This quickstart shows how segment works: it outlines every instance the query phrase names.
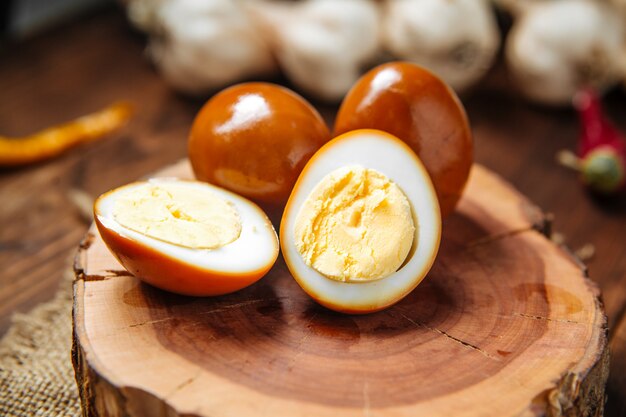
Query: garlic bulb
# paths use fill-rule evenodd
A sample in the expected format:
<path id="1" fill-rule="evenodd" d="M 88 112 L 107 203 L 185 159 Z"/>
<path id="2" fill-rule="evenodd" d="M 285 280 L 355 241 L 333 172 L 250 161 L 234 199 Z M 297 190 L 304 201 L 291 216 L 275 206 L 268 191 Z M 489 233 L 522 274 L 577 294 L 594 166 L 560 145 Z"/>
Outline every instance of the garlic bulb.
<path id="1" fill-rule="evenodd" d="M 467 88 L 484 75 L 492 65 L 500 43 L 500 37 L 494 14 L 485 0 L 388 0 L 385 4 L 383 30 L 384 46 L 395 56 L 424 66 L 437 74 L 457 91 Z"/>
<path id="2" fill-rule="evenodd" d="M 340 101 L 360 75 L 362 67 L 376 58 L 379 51 L 379 10 L 374 0 L 305 0 L 293 3 L 268 1 L 247 3 L 254 15 L 262 22 L 265 32 L 270 38 L 280 65 L 285 74 L 295 85 L 311 95 L 324 100 L 333 101 Z"/>
<path id="3" fill-rule="evenodd" d="M 521 91 L 528 97 L 539 102 L 556 105 L 565 105 L 570 103 L 575 92 L 585 85 L 600 90 L 604 90 L 617 82 L 623 73 L 624 33 L 623 24 L 616 10 L 607 3 L 584 0 L 562 0 L 535 4 L 519 17 L 510 34 L 506 46 L 506 56 L 509 68 L 518 81 Z"/>
<path id="4" fill-rule="evenodd" d="M 275 70 L 275 62 L 269 47 L 259 35 L 257 30 L 236 0 L 160 0 L 164 2 L 156 10 L 156 23 L 154 27 L 157 34 L 150 39 L 149 52 L 165 79 L 176 88 L 187 93 L 197 94 L 222 87 L 245 78 L 267 74 Z"/>

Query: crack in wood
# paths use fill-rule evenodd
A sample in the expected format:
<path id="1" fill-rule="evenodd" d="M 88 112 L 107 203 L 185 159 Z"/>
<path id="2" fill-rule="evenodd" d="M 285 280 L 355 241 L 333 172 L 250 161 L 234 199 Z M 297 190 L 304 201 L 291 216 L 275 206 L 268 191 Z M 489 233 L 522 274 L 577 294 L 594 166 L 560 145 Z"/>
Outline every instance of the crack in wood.
<path id="1" fill-rule="evenodd" d="M 103 281 L 118 277 L 115 275 L 110 275 L 90 274 L 85 274 L 83 270 L 82 276 L 79 278 L 87 282 L 92 282 Z"/>
<path id="2" fill-rule="evenodd" d="M 151 320 L 146 321 L 129 325 L 128 324 L 127 328 L 133 328 L 142 326 L 150 324 L 154 324 L 163 322 L 170 321 L 176 318 L 177 317 L 166 317 L 166 318 Z"/>
<path id="3" fill-rule="evenodd" d="M 514 236 L 525 232 L 532 231 L 537 231 L 536 226 L 532 225 L 527 227 L 519 229 L 514 229 L 507 231 L 479 238 L 469 242 L 464 246 L 467 251 L 476 247 L 491 243 L 505 238 Z"/>
<path id="4" fill-rule="evenodd" d="M 577 324 L 581 324 L 580 322 L 573 320 L 566 319 L 552 318 L 538 315 L 534 315 L 523 313 L 514 313 L 514 315 L 536 320 L 542 320 L 554 322 L 559 322 Z"/>
<path id="5" fill-rule="evenodd" d="M 82 279 L 86 282 L 91 282 L 104 281 L 115 277 L 111 276 L 95 274 L 83 274 L 83 275 Z"/>
<path id="6" fill-rule="evenodd" d="M 172 389 L 173 390 L 164 396 L 163 400 L 166 401 L 172 397 L 184 388 L 192 384 L 195 380 L 199 378 L 202 373 L 202 370 L 198 370 L 196 374 L 193 376 L 185 380 Z"/>
<path id="7" fill-rule="evenodd" d="M 104 271 L 110 274 L 110 277 L 117 277 L 126 276 L 130 277 L 135 276 L 126 270 L 118 270 L 108 269 Z"/>
<path id="8" fill-rule="evenodd" d="M 104 270 L 104 274 L 85 273 L 84 269 L 76 263 L 74 267 L 75 274 L 77 279 L 81 279 L 86 282 L 90 282 L 103 281 L 119 277 L 135 277 L 131 273 L 125 270 L 118 270 L 110 269 Z M 82 255 L 86 257 L 86 253 Z M 80 263 L 85 263 L 81 261 Z"/>
<path id="9" fill-rule="evenodd" d="M 233 309 L 238 307 L 242 307 L 263 302 L 279 301 L 286 297 L 275 297 L 273 298 L 269 298 L 255 299 L 241 302 L 226 306 L 198 313 L 198 315 L 212 314 Z"/>
<path id="10" fill-rule="evenodd" d="M 255 299 L 237 303 L 230 305 L 201 312 L 195 314 L 196 316 L 201 315 L 213 314 L 234 309 L 235 308 L 242 307 L 263 302 L 273 301 L 277 301 L 285 297 L 277 297 L 275 298 L 271 298 Z M 146 321 L 129 325 L 127 328 L 131 328 L 138 327 L 150 324 L 154 324 L 168 321 L 181 318 L 179 317 L 165 317 L 165 318 Z"/>
<path id="11" fill-rule="evenodd" d="M 432 327 L 416 321 L 410 318 L 401 312 L 400 314 L 402 317 L 414 325 L 418 327 L 424 328 L 430 331 L 434 332 L 443 336 L 465 347 L 476 351 L 488 358 L 498 362 L 502 361 L 498 358 L 493 356 L 486 351 L 482 349 L 475 345 L 453 336 L 442 330 L 435 327 Z"/>

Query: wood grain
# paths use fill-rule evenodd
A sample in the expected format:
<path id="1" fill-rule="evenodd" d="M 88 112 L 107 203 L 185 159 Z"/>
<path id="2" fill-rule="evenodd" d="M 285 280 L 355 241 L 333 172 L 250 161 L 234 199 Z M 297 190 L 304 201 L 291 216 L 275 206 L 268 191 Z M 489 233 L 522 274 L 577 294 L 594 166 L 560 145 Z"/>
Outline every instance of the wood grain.
<path id="1" fill-rule="evenodd" d="M 87 416 L 229 416 L 277 414 L 294 416 L 419 415 L 439 416 L 602 415 L 608 366 L 606 321 L 595 285 L 587 279 L 579 263 L 539 232 L 547 228 L 543 214 L 502 180 L 480 166 L 475 166 L 467 191 L 456 213 L 445 224 L 440 254 L 426 281 L 400 303 L 382 312 L 363 316 L 340 315 L 317 305 L 297 286 L 281 259 L 261 282 L 235 294 L 212 298 L 179 297 L 147 286 L 125 272 L 110 254 L 93 228 L 77 259 L 75 290 L 75 368 Z M 190 177 L 189 167 L 185 161 L 159 175 Z"/>
<path id="2" fill-rule="evenodd" d="M 130 29 L 121 10 L 113 7 L 19 43 L 5 43 L 0 46 L 0 131 L 5 135 L 19 136 L 97 109 L 120 99 L 133 100 L 138 111 L 127 130 L 104 141 L 77 149 L 55 160 L 25 168 L 0 171 L 0 335 L 7 329 L 12 312 L 28 310 L 38 303 L 52 297 L 70 257 L 88 227 L 79 219 L 66 194 L 75 187 L 95 197 L 106 190 L 137 179 L 185 156 L 187 134 L 192 118 L 203 102 L 176 95 L 165 85 L 144 56 L 145 39 Z M 617 385 L 626 368 L 626 354 L 626 338 L 617 336 L 620 328 L 624 335 L 626 303 L 626 213 L 626 199 L 600 200 L 590 197 L 579 184 L 575 175 L 553 163 L 555 151 L 564 148 L 573 148 L 578 134 L 578 123 L 574 112 L 529 105 L 517 93 L 501 62 L 475 89 L 463 98 L 474 130 L 476 159 L 504 177 L 545 211 L 554 215 L 554 230 L 563 234 L 568 245 L 575 249 L 589 243 L 596 247 L 596 255 L 588 261 L 589 275 L 602 288 L 612 339 L 613 354 L 606 416 L 626 416 L 626 382 Z M 607 95 L 605 104 L 609 115 L 622 131 L 626 131 L 626 97 L 620 89 Z M 315 103 L 331 126 L 336 107 Z"/>

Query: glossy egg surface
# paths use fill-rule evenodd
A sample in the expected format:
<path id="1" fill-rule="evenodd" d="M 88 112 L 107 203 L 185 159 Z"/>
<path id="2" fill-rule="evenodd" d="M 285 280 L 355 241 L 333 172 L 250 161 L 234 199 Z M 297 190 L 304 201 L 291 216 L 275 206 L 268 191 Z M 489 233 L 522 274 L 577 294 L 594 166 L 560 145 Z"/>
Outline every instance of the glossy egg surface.
<path id="1" fill-rule="evenodd" d="M 283 87 L 267 83 L 245 83 L 223 90 L 208 101 L 196 116 L 189 136 L 188 153 L 196 178 L 225 188 L 258 202 L 276 205 L 284 205 L 300 172 L 312 154 L 330 139 L 330 132 L 319 114 L 310 104 L 297 94 Z"/>
<path id="2" fill-rule="evenodd" d="M 443 217 L 452 212 L 462 193 L 472 165 L 473 157 L 472 135 L 467 117 L 463 107 L 455 93 L 444 82 L 427 70 L 414 64 L 403 62 L 391 62 L 377 67 L 368 72 L 354 85 L 342 103 L 335 122 L 335 134 L 338 135 L 352 130 L 365 128 L 378 129 L 390 133 L 406 142 L 419 157 L 429 173 L 438 195 Z"/>
<path id="3" fill-rule="evenodd" d="M 426 275 L 433 263 L 439 247 L 441 232 L 441 218 L 437 198 L 428 174 L 417 156 L 403 141 L 383 131 L 364 129 L 349 132 L 334 139 L 320 149 L 311 159 L 302 172 L 287 203 L 280 227 L 280 241 L 282 252 L 289 270 L 303 290 L 319 303 L 333 310 L 349 313 L 368 313 L 383 309 L 400 300 L 415 288 Z M 313 191 L 328 174 L 349 166 L 358 166 L 373 170 L 386 176 L 402 190 L 410 204 L 415 226 L 412 247 L 400 269 L 384 277 L 365 281 L 347 280 L 343 282 L 325 275 L 306 263 L 296 245 L 296 225 L 302 208 Z"/>
<path id="4" fill-rule="evenodd" d="M 198 296 L 220 295 L 236 291 L 254 283 L 268 272 L 276 261 L 279 250 L 277 235 L 265 213 L 255 204 L 231 192 L 202 182 L 167 179 L 154 179 L 147 182 L 132 183 L 104 194 L 97 199 L 94 206 L 94 216 L 97 227 L 105 243 L 121 264 L 131 273 L 141 280 L 161 289 L 180 294 Z M 178 187 L 187 187 L 193 192 L 199 194 L 209 192 L 225 201 L 235 209 L 241 222 L 240 234 L 235 240 L 215 249 L 196 249 L 169 242 L 132 229 L 119 223 L 114 216 L 116 200 L 132 195 L 147 184 L 172 184 L 173 181 Z"/>

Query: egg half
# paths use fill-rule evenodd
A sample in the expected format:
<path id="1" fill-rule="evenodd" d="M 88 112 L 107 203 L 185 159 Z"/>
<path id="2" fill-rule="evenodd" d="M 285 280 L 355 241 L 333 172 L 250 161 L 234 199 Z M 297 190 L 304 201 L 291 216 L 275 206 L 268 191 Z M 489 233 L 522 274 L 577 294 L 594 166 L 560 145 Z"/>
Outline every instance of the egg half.
<path id="1" fill-rule="evenodd" d="M 183 295 L 202 296 L 222 295 L 236 291 L 252 284 L 264 276 L 271 268 L 278 257 L 279 247 L 276 233 L 266 214 L 254 203 L 233 193 L 206 183 L 173 179 L 154 179 L 146 181 L 132 183 L 105 193 L 96 200 L 94 207 L 95 222 L 103 240 L 113 254 L 125 268 L 139 279 L 158 288 Z"/>
<path id="2" fill-rule="evenodd" d="M 438 251 L 441 235 L 441 215 L 437 197 L 431 179 L 418 157 L 404 142 L 392 135 L 381 131 L 365 129 L 348 132 L 330 141 L 314 154 L 301 173 L 288 200 L 280 227 L 280 242 L 283 255 L 290 272 L 303 290 L 319 303 L 333 310 L 349 313 L 367 313 L 381 310 L 399 301 L 416 287 L 430 270 Z"/>

